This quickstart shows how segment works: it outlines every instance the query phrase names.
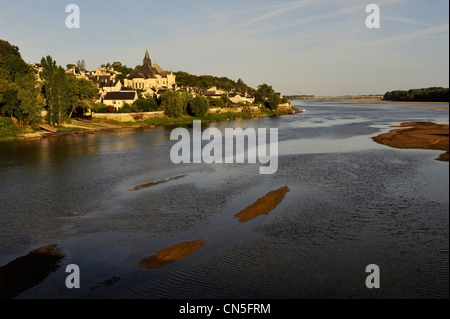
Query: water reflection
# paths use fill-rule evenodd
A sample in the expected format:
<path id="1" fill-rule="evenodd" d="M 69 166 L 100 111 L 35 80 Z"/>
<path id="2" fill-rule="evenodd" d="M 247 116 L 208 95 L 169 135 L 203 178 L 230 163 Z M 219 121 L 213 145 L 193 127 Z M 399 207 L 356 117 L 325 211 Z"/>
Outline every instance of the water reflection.
<path id="1" fill-rule="evenodd" d="M 364 268 L 375 261 L 384 269 L 385 288 L 377 293 L 379 298 L 448 297 L 448 164 L 432 161 L 440 152 L 394 149 L 372 142 L 371 137 L 390 130 L 389 125 L 421 119 L 441 123 L 448 120 L 448 110 L 397 109 L 390 105 L 363 105 L 335 102 L 315 103 L 298 102 L 299 107 L 307 109 L 307 113 L 249 121 L 202 124 L 202 129 L 212 125 L 223 132 L 226 127 L 278 128 L 280 157 L 278 173 L 270 176 L 258 175 L 259 164 L 172 164 L 169 154 L 174 142 L 169 140 L 171 128 L 148 128 L 117 130 L 69 136 L 58 139 L 0 143 L 0 262 L 2 267 L 36 247 L 56 243 L 64 249 L 68 263 L 79 263 L 84 272 L 84 285 L 76 292 L 60 288 L 64 274 L 49 276 L 40 284 L 20 293 L 18 298 L 97 298 L 370 298 L 374 295 L 364 287 Z M 154 256 L 163 248 L 190 241 L 200 237 L 207 243 L 186 258 L 155 271 L 138 266 L 145 256 Z M 235 215 L 265 195 L 287 185 L 290 190 L 272 213 L 241 224 Z M 134 192 L 127 191 L 131 187 L 165 180 L 175 176 L 186 176 Z"/>

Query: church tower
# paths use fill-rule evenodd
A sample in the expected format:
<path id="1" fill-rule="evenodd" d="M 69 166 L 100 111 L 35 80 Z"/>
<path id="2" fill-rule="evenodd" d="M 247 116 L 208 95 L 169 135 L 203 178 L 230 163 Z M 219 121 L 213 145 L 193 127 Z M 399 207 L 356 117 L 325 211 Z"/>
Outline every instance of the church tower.
<path id="1" fill-rule="evenodd" d="M 150 59 L 148 50 L 147 48 L 144 59 L 143 60 L 143 65 L 148 64 L 150 67 L 151 65 L 151 59 Z"/>

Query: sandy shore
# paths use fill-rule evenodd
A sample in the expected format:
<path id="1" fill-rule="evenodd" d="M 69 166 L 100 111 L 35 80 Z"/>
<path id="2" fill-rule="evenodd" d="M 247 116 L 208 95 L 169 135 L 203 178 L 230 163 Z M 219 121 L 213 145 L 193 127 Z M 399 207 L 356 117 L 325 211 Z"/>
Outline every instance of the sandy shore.
<path id="1" fill-rule="evenodd" d="M 374 141 L 391 147 L 405 149 L 421 149 L 442 150 L 447 152 L 442 154 L 436 159 L 449 162 L 449 125 L 443 124 L 437 124 L 429 122 L 407 122 L 401 124 L 400 127 L 405 127 L 402 129 L 398 129 L 392 130 L 388 133 L 379 135 L 372 138 Z"/>

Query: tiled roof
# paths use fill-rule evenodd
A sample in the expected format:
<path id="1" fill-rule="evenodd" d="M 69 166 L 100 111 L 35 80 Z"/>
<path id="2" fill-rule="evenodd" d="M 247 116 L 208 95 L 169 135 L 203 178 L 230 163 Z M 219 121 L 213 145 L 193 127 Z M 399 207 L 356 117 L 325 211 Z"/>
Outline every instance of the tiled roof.
<path id="1" fill-rule="evenodd" d="M 136 92 L 134 91 L 126 92 L 120 91 L 118 92 L 109 92 L 105 95 L 104 100 L 134 100 L 136 95 Z"/>

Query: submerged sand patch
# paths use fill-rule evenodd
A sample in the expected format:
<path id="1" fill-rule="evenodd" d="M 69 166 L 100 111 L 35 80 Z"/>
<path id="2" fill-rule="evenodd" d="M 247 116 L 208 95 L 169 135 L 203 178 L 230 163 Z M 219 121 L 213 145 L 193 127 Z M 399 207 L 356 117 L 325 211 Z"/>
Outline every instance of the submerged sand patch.
<path id="1" fill-rule="evenodd" d="M 408 128 L 391 130 L 390 132 L 373 137 L 372 139 L 377 142 L 391 147 L 403 149 L 421 149 L 442 150 L 447 152 L 442 154 L 436 159 L 449 162 L 449 125 L 445 124 L 437 124 L 430 122 L 405 122 L 399 126 Z"/>
<path id="2" fill-rule="evenodd" d="M 201 239 L 188 242 L 183 242 L 157 252 L 157 254 L 144 258 L 139 264 L 140 266 L 151 269 L 158 269 L 175 262 L 188 256 L 192 254 L 204 245 L 205 245 L 205 241 Z"/>
<path id="3" fill-rule="evenodd" d="M 133 188 L 128 189 L 128 191 L 135 191 L 147 188 L 172 181 L 175 180 L 180 179 L 186 176 L 187 175 L 181 175 L 179 176 L 173 177 L 161 180 L 155 181 L 156 182 L 151 182 L 133 187 Z"/>
<path id="4" fill-rule="evenodd" d="M 44 280 L 51 273 L 57 270 L 61 265 L 61 261 L 65 256 L 60 248 L 55 245 L 49 245 L 37 249 L 30 252 L 25 256 L 20 257 L 10 262 L 6 265 L 0 268 L 0 299 L 13 298 L 17 296 L 21 293 L 35 286 Z"/>
<path id="5" fill-rule="evenodd" d="M 240 222 L 245 222 L 249 220 L 253 219 L 261 215 L 268 215 L 270 211 L 277 207 L 280 202 L 284 199 L 286 193 L 287 193 L 291 190 L 286 186 L 276 190 L 272 191 L 267 194 L 263 197 L 259 198 L 255 203 L 233 216 L 238 217 Z"/>

